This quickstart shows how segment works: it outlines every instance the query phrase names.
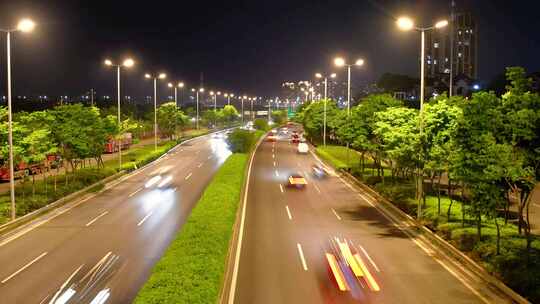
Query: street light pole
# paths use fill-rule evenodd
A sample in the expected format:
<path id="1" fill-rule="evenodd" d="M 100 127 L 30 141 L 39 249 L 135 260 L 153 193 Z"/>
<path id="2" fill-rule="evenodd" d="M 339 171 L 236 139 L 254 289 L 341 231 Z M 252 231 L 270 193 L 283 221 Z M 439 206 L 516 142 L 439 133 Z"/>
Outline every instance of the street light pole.
<path id="1" fill-rule="evenodd" d="M 425 32 L 430 30 L 442 28 L 448 26 L 448 21 L 444 20 L 438 21 L 434 26 L 428 27 L 421 27 L 423 28 L 416 27 L 411 19 L 407 17 L 400 17 L 396 22 L 398 27 L 402 30 L 406 31 L 414 29 L 415 30 L 421 32 L 421 63 L 420 98 L 419 121 L 420 147 L 420 154 L 419 158 L 422 159 L 424 150 L 423 141 L 423 106 L 425 95 Z M 417 210 L 417 219 L 421 220 L 422 214 L 422 202 L 424 197 L 423 188 L 423 166 L 422 164 L 418 167 L 417 190 L 417 199 L 418 203 Z"/>
<path id="2" fill-rule="evenodd" d="M 149 79 L 153 79 L 154 91 L 154 143 L 155 151 L 157 151 L 157 139 L 158 141 L 157 134 L 157 80 L 159 79 L 163 79 L 167 78 L 165 73 L 161 73 L 156 75 L 145 74 L 145 78 Z"/>
<path id="3" fill-rule="evenodd" d="M 121 119 L 120 100 L 121 96 L 120 91 L 120 65 L 117 65 L 117 113 L 118 127 L 118 131 L 121 132 Z M 123 139 L 123 134 L 120 134 L 120 139 L 119 137 L 120 142 L 118 146 L 119 167 L 119 171 L 121 170 L 122 166 L 122 152 L 121 154 Z"/>
<path id="4" fill-rule="evenodd" d="M 33 30 L 35 26 L 35 23 L 29 19 L 23 19 L 18 23 L 17 28 L 5 30 L 0 29 L 0 31 L 6 33 L 7 68 L 7 82 L 8 124 L 9 166 L 10 185 L 11 215 L 11 220 L 15 220 L 16 216 L 15 192 L 14 171 L 13 139 L 12 103 L 12 95 L 11 88 L 12 90 L 11 75 L 11 33 L 16 31 L 29 32 Z"/>
<path id="5" fill-rule="evenodd" d="M 154 141 L 155 151 L 157 151 L 157 79 L 155 76 L 153 80 L 154 88 Z"/>
<path id="6" fill-rule="evenodd" d="M 112 60 L 106 59 L 104 63 L 108 66 L 115 66 L 117 69 L 117 116 L 118 130 L 120 134 L 122 131 L 121 120 L 121 83 L 120 79 L 121 75 L 121 70 L 120 72 L 122 66 L 127 67 L 131 67 L 134 65 L 134 61 L 130 58 L 124 60 L 122 64 L 113 64 Z M 122 166 L 122 155 L 121 153 L 123 141 L 123 134 L 120 135 L 115 142 L 118 146 L 119 170 L 121 170 Z M 117 142 L 120 141 L 120 143 Z"/>
<path id="7" fill-rule="evenodd" d="M 9 156 L 10 184 L 11 208 L 11 218 L 13 221 L 16 217 L 15 195 L 14 182 L 14 165 L 13 156 L 12 119 L 12 108 L 11 85 L 11 38 L 11 34 L 8 30 L 7 35 L 7 77 L 8 113 L 8 134 Z"/>

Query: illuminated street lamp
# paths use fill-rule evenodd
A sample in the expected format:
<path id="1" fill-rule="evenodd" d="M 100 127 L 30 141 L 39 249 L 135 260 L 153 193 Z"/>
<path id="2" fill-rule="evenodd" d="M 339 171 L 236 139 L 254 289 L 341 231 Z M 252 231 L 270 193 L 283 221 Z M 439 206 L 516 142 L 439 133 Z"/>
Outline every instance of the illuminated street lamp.
<path id="1" fill-rule="evenodd" d="M 229 93 L 225 93 L 224 96 L 225 97 L 227 98 L 227 104 L 230 105 L 230 98 L 235 96 L 233 95 L 235 94 Z"/>
<path id="2" fill-rule="evenodd" d="M 347 64 L 345 60 L 341 57 L 337 57 L 334 61 L 335 65 L 339 67 L 347 66 L 348 73 L 346 74 L 348 75 L 347 79 L 347 117 L 351 116 L 350 115 L 351 92 L 351 70 L 352 64 Z M 356 66 L 361 66 L 365 63 L 363 59 L 357 59 L 354 64 Z M 346 148 L 347 154 L 346 152 L 347 158 L 347 166 L 349 163 L 349 142 L 347 142 Z"/>
<path id="3" fill-rule="evenodd" d="M 327 115 L 327 88 L 328 76 L 324 76 L 320 73 L 316 73 L 315 76 L 318 78 L 324 78 L 324 99 L 323 106 L 324 104 L 323 119 L 323 146 L 326 146 L 326 135 Z M 334 78 L 336 77 L 336 73 L 333 73 L 329 75 L 329 77 Z"/>
<path id="4" fill-rule="evenodd" d="M 244 122 L 244 100 L 248 98 L 245 94 L 244 96 L 241 97 L 241 103 L 242 119 L 242 125 Z"/>
<path id="5" fill-rule="evenodd" d="M 170 88 L 174 88 L 174 98 L 176 107 L 178 107 L 177 93 L 177 89 L 179 88 L 183 89 L 184 85 L 184 83 L 182 82 L 180 82 L 176 85 L 175 85 L 172 83 L 168 83 L 168 87 Z M 183 97 L 183 92 L 182 95 Z"/>
<path id="6" fill-rule="evenodd" d="M 118 126 L 120 132 L 121 130 L 121 96 L 120 83 L 121 67 L 129 68 L 133 66 L 135 62 L 132 58 L 127 58 L 121 64 L 117 64 L 113 63 L 109 58 L 104 61 L 104 65 L 116 67 L 117 73 L 117 114 Z M 122 166 L 122 155 L 121 155 L 123 140 L 123 134 L 120 134 L 120 143 L 117 142 L 118 148 L 119 170 L 121 170 Z"/>
<path id="7" fill-rule="evenodd" d="M 425 61 L 425 32 L 435 29 L 440 29 L 445 27 L 449 24 L 447 20 L 443 20 L 436 22 L 433 26 L 429 27 L 416 27 L 411 19 L 407 17 L 400 17 L 396 22 L 399 29 L 405 31 L 415 30 L 421 32 L 421 56 L 420 99 L 419 124 L 419 129 L 420 137 L 422 140 L 423 128 L 423 109 L 425 85 L 425 67 L 424 69 Z M 423 187 L 423 169 L 420 165 L 418 169 L 417 192 L 418 205 L 417 214 L 417 218 L 420 219 L 422 211 Z"/>
<path id="8" fill-rule="evenodd" d="M 192 88 L 192 92 L 196 92 L 196 129 L 199 129 L 199 93 L 203 93 L 204 92 L 204 88 L 200 88 L 197 90 L 194 88 Z"/>
<path id="9" fill-rule="evenodd" d="M 12 29 L 0 29 L 0 32 L 6 33 L 7 65 L 7 86 L 8 120 L 8 134 L 9 156 L 10 196 L 11 200 L 11 219 L 14 220 L 16 216 L 15 196 L 14 177 L 13 143 L 12 132 L 13 134 L 12 125 L 12 105 L 11 91 L 12 87 L 11 78 L 11 34 L 18 31 L 23 32 L 29 32 L 33 31 L 35 24 L 32 20 L 28 19 L 21 19 L 18 24 L 16 28 Z"/>
<path id="10" fill-rule="evenodd" d="M 155 149 L 157 152 L 157 81 L 158 79 L 162 80 L 166 78 L 166 74 L 165 73 L 161 73 L 156 75 L 152 75 L 147 73 L 146 75 L 145 73 L 145 78 L 149 79 L 153 79 L 154 91 L 154 133 L 155 141 L 154 139 L 155 145 Z"/>
<path id="11" fill-rule="evenodd" d="M 350 112 L 350 108 L 351 88 L 351 68 L 353 64 L 350 64 L 346 63 L 344 59 L 340 57 L 336 57 L 338 58 L 335 58 L 334 62 L 337 67 L 340 67 L 347 66 L 348 72 L 348 79 L 347 84 L 348 82 L 347 91 L 347 113 L 349 116 Z M 356 66 L 361 66 L 365 63 L 363 59 L 357 59 L 354 64 L 355 67 Z"/>

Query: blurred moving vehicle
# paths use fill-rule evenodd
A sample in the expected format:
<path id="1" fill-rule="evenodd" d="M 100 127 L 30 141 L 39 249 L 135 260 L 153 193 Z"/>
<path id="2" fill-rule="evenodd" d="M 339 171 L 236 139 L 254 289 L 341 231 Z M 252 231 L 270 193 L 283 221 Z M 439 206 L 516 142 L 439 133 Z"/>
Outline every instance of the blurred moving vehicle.
<path id="1" fill-rule="evenodd" d="M 330 173 L 327 169 L 320 165 L 316 164 L 315 163 L 312 167 L 313 175 L 319 178 L 323 178 L 329 175 L 330 175 Z"/>
<path id="2" fill-rule="evenodd" d="M 298 143 L 298 147 L 297 149 L 298 153 L 303 154 L 307 154 L 309 152 L 309 148 L 307 144 L 308 143 Z"/>
<path id="3" fill-rule="evenodd" d="M 305 178 L 301 174 L 297 173 L 293 174 L 291 174 L 288 179 L 288 183 L 287 186 L 289 187 L 304 188 L 307 184 L 307 182 Z"/>
<path id="4" fill-rule="evenodd" d="M 165 166 L 160 168 L 159 168 L 151 173 L 150 174 L 148 179 L 145 183 L 145 188 L 163 188 L 168 187 L 171 183 L 173 179 L 172 175 L 168 173 L 171 170 L 172 166 Z"/>
<path id="5" fill-rule="evenodd" d="M 276 142 L 277 139 L 275 135 L 269 135 L 266 137 L 266 141 L 269 142 Z"/>
<path id="6" fill-rule="evenodd" d="M 330 278 L 336 285 L 339 291 L 344 292 L 350 292 L 355 299 L 364 300 L 368 292 L 376 292 L 380 291 L 380 287 L 375 278 L 371 273 L 368 265 L 361 256 L 359 251 L 352 242 L 344 238 L 333 237 L 329 241 L 329 245 L 324 254 L 328 264 L 328 271 Z M 362 250 L 367 258 L 370 259 L 365 250 Z M 371 260 L 372 267 L 375 267 Z"/>

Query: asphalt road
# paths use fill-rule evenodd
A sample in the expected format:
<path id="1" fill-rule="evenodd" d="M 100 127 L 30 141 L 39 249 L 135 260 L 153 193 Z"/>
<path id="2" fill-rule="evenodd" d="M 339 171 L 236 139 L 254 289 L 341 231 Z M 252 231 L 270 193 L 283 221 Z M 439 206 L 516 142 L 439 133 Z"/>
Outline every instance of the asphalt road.
<path id="1" fill-rule="evenodd" d="M 205 136 L 179 146 L 157 162 L 137 172 L 119 184 L 37 227 L 24 230 L 19 234 L 0 240 L 0 303 L 88 303 L 97 298 L 94 303 L 130 303 L 146 280 L 153 265 L 157 261 L 186 219 L 215 172 L 230 154 L 223 139 L 212 136 Z M 145 185 L 154 175 L 165 170 L 163 178 L 152 187 L 145 189 Z M 167 186 L 155 187 L 169 175 L 173 178 Z"/>
<path id="2" fill-rule="evenodd" d="M 482 283 L 464 275 L 462 270 L 436 253 L 420 240 L 411 238 L 401 230 L 399 225 L 392 222 L 375 207 L 377 203 L 366 194 L 347 184 L 335 174 L 320 180 L 311 175 L 311 166 L 319 161 L 312 154 L 302 155 L 296 153 L 296 146 L 283 139 L 275 143 L 263 142 L 254 157 L 246 205 L 245 221 L 238 268 L 238 275 L 235 287 L 234 303 L 242 304 L 259 303 L 490 303 L 503 303 L 508 302 Z M 374 291 L 365 283 L 353 291 L 339 291 L 331 273 L 325 254 L 331 251 L 329 245 L 336 237 L 342 240 L 346 239 L 358 252 L 380 290 Z M 307 178 L 308 185 L 303 190 L 284 187 L 289 174 L 300 172 Z"/>

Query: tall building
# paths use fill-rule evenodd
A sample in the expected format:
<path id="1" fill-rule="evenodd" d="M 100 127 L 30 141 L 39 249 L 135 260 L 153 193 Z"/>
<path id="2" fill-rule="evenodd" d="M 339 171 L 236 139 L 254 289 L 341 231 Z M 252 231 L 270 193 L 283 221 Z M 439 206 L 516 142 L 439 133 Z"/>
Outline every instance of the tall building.
<path id="1" fill-rule="evenodd" d="M 426 32 L 426 75 L 431 78 L 440 79 L 447 83 L 451 71 L 454 78 L 459 75 L 466 76 L 470 79 L 477 79 L 477 51 L 478 31 L 476 22 L 471 12 L 466 11 L 462 11 L 454 7 L 456 2 L 452 1 L 452 9 L 449 27 L 443 29 L 430 31 Z M 451 61 L 453 63 L 451 69 Z"/>

